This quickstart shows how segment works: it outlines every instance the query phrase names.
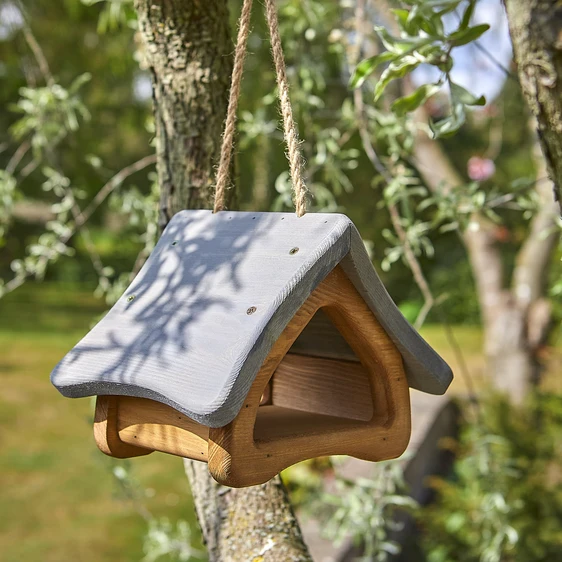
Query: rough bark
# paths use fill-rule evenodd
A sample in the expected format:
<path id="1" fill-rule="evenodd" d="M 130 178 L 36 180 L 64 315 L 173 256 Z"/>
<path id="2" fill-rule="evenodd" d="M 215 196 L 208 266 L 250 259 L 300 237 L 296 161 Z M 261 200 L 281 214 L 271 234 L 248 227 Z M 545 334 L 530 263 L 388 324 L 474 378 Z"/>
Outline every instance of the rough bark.
<path id="1" fill-rule="evenodd" d="M 562 6 L 558 0 L 505 0 L 511 36 L 521 85 L 529 107 L 537 121 L 539 137 L 549 174 L 554 183 L 556 199 L 562 207 Z"/>
<path id="2" fill-rule="evenodd" d="M 220 147 L 221 130 L 227 106 L 233 47 L 230 32 L 227 4 L 226 0 L 192 0 L 185 2 L 178 0 L 137 0 L 135 4 L 144 47 L 144 63 L 152 74 L 154 109 L 158 163 L 157 168 L 161 191 L 159 224 L 162 228 L 176 211 L 186 208 L 208 208 L 212 206 L 215 161 Z"/>
<path id="3" fill-rule="evenodd" d="M 161 193 L 160 227 L 164 226 L 173 214 L 183 209 L 212 207 L 214 175 L 214 166 L 218 158 L 223 121 L 226 113 L 233 51 L 226 0 L 135 0 L 145 52 L 145 61 L 152 74 L 154 93 L 154 109 L 156 124 L 157 164 Z M 310 558 L 285 490 L 279 477 L 261 486 L 237 490 L 221 487 L 210 477 L 206 464 L 185 460 L 185 468 L 190 484 L 198 516 L 211 561 L 230 562 L 311 562 Z"/>
<path id="4" fill-rule="evenodd" d="M 538 353 L 546 340 L 550 324 L 550 306 L 545 294 L 548 267 L 558 236 L 553 230 L 557 213 L 549 182 L 539 182 L 537 188 L 540 199 L 540 208 L 530 223 L 528 235 L 518 254 L 514 273 L 510 284 L 505 278 L 497 226 L 478 214 L 472 216 L 467 229 L 461 234 L 468 253 L 476 285 L 484 331 L 485 350 L 490 376 L 499 390 L 504 391 L 516 402 L 521 401 L 528 392 L 532 384 L 536 384 L 540 378 L 541 368 Z M 421 133 L 414 149 L 419 170 L 429 188 L 435 191 L 442 186 L 452 187 L 464 183 L 439 144 Z M 537 177 L 544 177 L 543 158 L 538 155 Z M 425 123 L 428 116 L 420 111 L 417 117 Z"/>
<path id="5" fill-rule="evenodd" d="M 211 561 L 230 562 L 250 561 L 255 562 L 312 562 L 293 512 L 285 488 L 278 476 L 264 485 L 243 489 L 231 489 L 223 487 L 210 478 L 205 464 L 192 461 L 184 460 L 185 467 L 193 492 L 196 509 L 207 545 Z"/>

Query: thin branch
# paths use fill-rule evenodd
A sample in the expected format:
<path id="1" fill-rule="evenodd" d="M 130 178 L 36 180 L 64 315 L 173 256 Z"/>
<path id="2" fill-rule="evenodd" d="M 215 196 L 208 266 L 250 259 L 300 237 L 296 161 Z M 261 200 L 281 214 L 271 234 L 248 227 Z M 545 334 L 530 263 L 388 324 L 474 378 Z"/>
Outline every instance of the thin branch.
<path id="1" fill-rule="evenodd" d="M 13 175 L 18 166 L 25 155 L 31 147 L 31 143 L 28 141 L 24 141 L 16 150 L 10 159 L 5 169 L 8 174 Z"/>
<path id="2" fill-rule="evenodd" d="M 513 80 L 517 83 L 519 83 L 518 77 L 514 74 L 499 61 L 495 57 L 491 52 L 487 49 L 477 40 L 473 41 L 473 45 L 481 52 L 500 70 L 509 78 Z"/>
<path id="3" fill-rule="evenodd" d="M 420 290 L 424 299 L 424 304 L 417 317 L 414 326 L 418 329 L 422 326 L 435 301 L 432 293 L 419 262 L 413 251 L 406 232 L 402 225 L 399 213 L 395 204 L 388 202 L 388 207 L 393 227 L 404 249 L 404 256 L 412 272 L 414 279 Z M 363 98 L 361 89 L 357 87 L 354 91 L 354 102 L 357 125 L 364 151 L 374 168 L 389 185 L 392 180 L 392 176 L 378 156 L 371 141 L 365 117 Z M 357 0 L 355 15 L 355 27 L 357 42 L 354 55 L 355 61 L 350 61 L 357 63 L 360 54 L 363 37 L 361 29 L 365 16 L 365 0 Z"/>
<path id="4" fill-rule="evenodd" d="M 146 261 L 149 255 L 149 252 L 145 246 L 138 254 L 133 267 L 130 274 L 130 282 L 132 282 Z"/>
<path id="5" fill-rule="evenodd" d="M 19 175 L 20 180 L 24 179 L 34 172 L 40 164 L 40 160 L 36 159 L 33 159 L 22 169 Z"/>
<path id="6" fill-rule="evenodd" d="M 479 421 L 481 421 L 481 410 L 477 392 L 469 369 L 461 347 L 447 318 L 440 304 L 436 308 L 440 316 L 440 320 L 444 327 L 446 338 L 452 350 L 459 368 L 462 378 L 467 389 L 470 402 L 474 405 L 475 413 Z"/>
<path id="7" fill-rule="evenodd" d="M 84 241 L 85 246 L 94 268 L 99 277 L 103 277 L 103 269 L 104 267 L 100 256 L 93 241 L 89 230 L 86 225 L 82 225 L 80 233 Z M 71 210 L 73 216 L 76 221 L 81 214 L 81 210 L 77 203 L 71 188 L 67 188 L 65 191 L 68 198 L 69 197 L 72 203 Z"/>
<path id="8" fill-rule="evenodd" d="M 494 119 L 492 119 L 489 134 L 489 144 L 487 149 L 484 154 L 484 158 L 487 158 L 493 161 L 498 157 L 501 151 L 503 143 L 504 113 L 503 107 L 501 107 L 501 117 Z"/>
<path id="9" fill-rule="evenodd" d="M 435 305 L 441 321 L 444 327 L 447 340 L 454 354 L 463 380 L 466 386 L 470 401 L 474 406 L 477 419 L 481 417 L 480 407 L 472 377 L 463 353 L 440 302 L 436 301 L 418 260 L 410 246 L 407 235 L 402 226 L 399 213 L 395 205 L 389 203 L 388 207 L 392 223 L 397 235 L 404 247 L 404 255 L 413 275 L 414 279 L 424 298 L 425 302 L 415 322 L 415 327 L 419 330 L 431 308 Z M 354 102 L 360 136 L 364 150 L 374 168 L 388 184 L 393 178 L 378 156 L 372 143 L 366 124 L 362 94 L 359 88 L 354 93 Z M 355 15 L 355 30 L 357 35 L 356 64 L 360 53 L 363 36 L 360 31 L 365 14 L 365 0 L 357 0 Z"/>
<path id="10" fill-rule="evenodd" d="M 111 193 L 116 188 L 123 183 L 124 180 L 135 173 L 153 164 L 156 162 L 156 155 L 149 155 L 134 163 L 124 168 L 110 179 L 100 190 L 84 211 L 77 213 L 74 224 L 67 234 L 60 238 L 61 243 L 66 244 L 87 221 L 99 206 Z M 2 294 L 6 294 L 13 291 L 23 285 L 27 279 L 33 275 L 30 271 L 25 274 L 14 278 L 7 283 L 2 289 Z M 50 256 L 45 256 L 43 262 L 48 261 Z"/>
<path id="11" fill-rule="evenodd" d="M 499 207 L 504 204 L 512 201 L 521 193 L 529 190 L 533 188 L 538 187 L 541 183 L 546 182 L 552 183 L 548 176 L 544 176 L 539 178 L 528 184 L 523 185 L 518 188 L 513 189 L 510 193 L 499 196 L 497 198 L 490 200 L 487 204 L 487 208 L 494 208 Z"/>
<path id="12" fill-rule="evenodd" d="M 48 62 L 40 45 L 34 35 L 28 22 L 25 8 L 22 3 L 23 2 L 18 1 L 18 7 L 23 18 L 23 22 L 22 31 L 25 39 L 37 63 L 39 69 L 45 81 L 48 86 L 54 86 L 55 81 L 50 69 Z"/>
<path id="13" fill-rule="evenodd" d="M 304 175 L 307 182 L 312 183 L 312 179 L 314 175 L 322 166 L 318 164 L 314 164 L 306 167 Z M 353 135 L 353 131 L 347 131 L 337 140 L 337 146 L 340 150 L 351 139 Z"/>
<path id="14" fill-rule="evenodd" d="M 137 172 L 147 167 L 156 163 L 157 156 L 153 154 L 143 158 L 136 162 L 124 168 L 110 179 L 98 192 L 89 204 L 76 219 L 75 226 L 79 227 L 87 221 L 99 206 L 118 186 L 122 184 L 125 179 Z"/>
<path id="15" fill-rule="evenodd" d="M 528 234 L 518 252 L 512 278 L 513 291 L 517 300 L 525 308 L 544 296 L 547 284 L 548 272 L 553 252 L 560 237 L 556 225 L 559 216 L 558 211 L 558 206 L 552 196 L 552 185 L 550 181 L 544 183 L 536 181 L 535 186 L 539 205 L 536 213 L 531 221 Z M 543 177 L 546 173 L 546 163 L 537 140 L 533 153 L 537 170 L 537 176 Z M 535 124 L 533 120 L 530 124 L 531 131 L 533 131 Z"/>

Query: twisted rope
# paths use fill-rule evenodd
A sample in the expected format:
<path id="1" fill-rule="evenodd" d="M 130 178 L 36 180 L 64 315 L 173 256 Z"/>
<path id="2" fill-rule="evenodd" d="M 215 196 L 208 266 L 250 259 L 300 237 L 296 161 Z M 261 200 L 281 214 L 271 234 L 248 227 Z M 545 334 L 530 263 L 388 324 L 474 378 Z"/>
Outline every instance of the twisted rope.
<path id="1" fill-rule="evenodd" d="M 289 162 L 293 193 L 293 199 L 297 216 L 301 217 L 307 211 L 307 189 L 302 176 L 302 158 L 297 129 L 294 119 L 289 94 L 289 89 L 276 9 L 274 0 L 265 0 L 265 10 L 270 35 L 272 51 L 276 74 L 280 107 L 283 120 L 284 136 L 287 147 L 287 158 Z M 220 160 L 216 183 L 214 213 L 225 209 L 225 195 L 229 180 L 229 175 L 235 129 L 237 109 L 248 37 L 252 0 L 244 0 L 242 11 L 239 23 L 239 28 L 227 115 L 223 137 Z"/>
<path id="2" fill-rule="evenodd" d="M 221 148 L 219 165 L 216 180 L 214 209 L 215 213 L 225 209 L 225 199 L 230 177 L 230 169 L 234 139 L 236 129 L 237 111 L 243 73 L 244 60 L 247 52 L 247 42 L 250 30 L 250 24 L 252 4 L 252 0 L 244 0 L 239 22 L 239 26 L 228 106 L 227 115 Z"/>
<path id="3" fill-rule="evenodd" d="M 289 161 L 296 213 L 300 217 L 306 213 L 307 197 L 307 189 L 302 177 L 302 158 L 297 130 L 294 120 L 289 94 L 289 89 L 283 52 L 276 9 L 274 0 L 265 0 L 266 15 L 269 28 L 274 63 L 275 65 L 280 107 L 283 119 L 285 140 L 287 147 L 287 157 Z"/>

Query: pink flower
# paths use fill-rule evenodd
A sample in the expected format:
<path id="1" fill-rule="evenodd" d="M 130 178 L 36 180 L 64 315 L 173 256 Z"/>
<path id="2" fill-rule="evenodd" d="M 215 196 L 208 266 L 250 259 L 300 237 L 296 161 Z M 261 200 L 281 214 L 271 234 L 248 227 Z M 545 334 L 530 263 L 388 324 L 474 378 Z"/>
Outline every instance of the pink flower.
<path id="1" fill-rule="evenodd" d="M 473 155 L 468 161 L 467 170 L 468 176 L 475 181 L 484 181 L 493 176 L 496 170 L 494 162 L 490 159 L 481 158 Z"/>

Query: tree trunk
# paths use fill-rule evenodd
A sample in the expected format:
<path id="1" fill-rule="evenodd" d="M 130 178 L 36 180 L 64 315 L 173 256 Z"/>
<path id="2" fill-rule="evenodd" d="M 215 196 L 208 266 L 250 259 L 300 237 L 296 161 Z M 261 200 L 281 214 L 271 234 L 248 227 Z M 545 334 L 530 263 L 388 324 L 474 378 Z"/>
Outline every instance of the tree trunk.
<path id="1" fill-rule="evenodd" d="M 485 350 L 489 375 L 498 389 L 505 392 L 516 402 L 520 402 L 540 377 L 541 369 L 538 354 L 548 335 L 550 324 L 550 305 L 544 294 L 548 272 L 548 267 L 557 239 L 557 233 L 552 229 L 555 225 L 556 211 L 549 182 L 540 182 L 537 186 L 541 206 L 531 222 L 528 235 L 519 252 L 511 286 L 504 280 L 504 266 L 499 245 L 497 226 L 478 214 L 473 215 L 462 237 L 467 249 L 477 290 L 484 333 Z M 421 132 L 416 143 L 415 154 L 420 172 L 429 188 L 436 192 L 442 185 L 452 188 L 464 183 L 439 144 Z M 539 155 L 537 159 L 537 177 L 542 177 L 544 159 Z M 418 113 L 419 120 L 427 123 L 427 115 L 421 109 Z"/>
<path id="2" fill-rule="evenodd" d="M 222 126 L 226 112 L 231 71 L 233 46 L 231 38 L 226 0 L 191 0 L 184 2 L 177 0 L 136 0 L 135 5 L 144 46 L 144 61 L 152 75 L 154 110 L 156 133 L 158 179 L 161 191 L 159 226 L 163 228 L 175 212 L 184 209 L 211 208 L 213 199 L 214 166 L 220 147 Z"/>
<path id="3" fill-rule="evenodd" d="M 157 165 L 161 196 L 160 226 L 164 227 L 173 214 L 183 209 L 208 208 L 212 206 L 215 163 L 218 159 L 223 121 L 226 114 L 233 51 L 226 0 L 136 0 L 140 31 L 143 37 L 145 61 L 152 74 L 157 150 Z M 261 486 L 237 490 L 221 487 L 210 477 L 206 464 L 185 460 L 185 469 L 190 483 L 195 505 L 211 561 L 230 562 L 254 561 L 267 562 L 312 562 L 285 491 L 279 477 Z"/>
<path id="4" fill-rule="evenodd" d="M 539 137 L 549 174 L 555 185 L 555 197 L 562 209 L 562 6 L 558 0 L 505 0 L 511 36 L 522 89 L 530 109 L 537 121 Z"/>

